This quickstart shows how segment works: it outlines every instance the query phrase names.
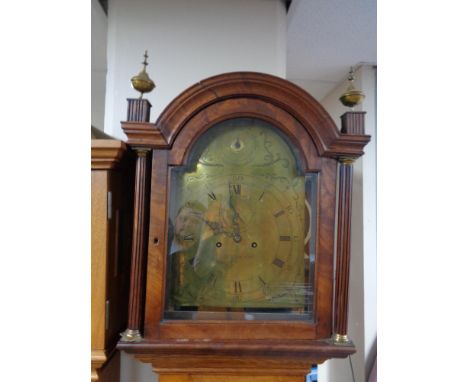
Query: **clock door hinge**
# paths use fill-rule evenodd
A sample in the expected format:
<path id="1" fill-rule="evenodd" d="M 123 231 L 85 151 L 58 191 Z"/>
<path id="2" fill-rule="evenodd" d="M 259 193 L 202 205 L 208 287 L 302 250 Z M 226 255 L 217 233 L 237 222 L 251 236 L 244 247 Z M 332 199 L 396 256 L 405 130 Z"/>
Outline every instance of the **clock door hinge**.
<path id="1" fill-rule="evenodd" d="M 112 191 L 108 191 L 107 194 L 107 219 L 110 220 L 112 219 Z"/>
<path id="2" fill-rule="evenodd" d="M 110 301 L 108 300 L 106 300 L 105 307 L 105 330 L 107 331 L 109 329 L 110 315 Z"/>

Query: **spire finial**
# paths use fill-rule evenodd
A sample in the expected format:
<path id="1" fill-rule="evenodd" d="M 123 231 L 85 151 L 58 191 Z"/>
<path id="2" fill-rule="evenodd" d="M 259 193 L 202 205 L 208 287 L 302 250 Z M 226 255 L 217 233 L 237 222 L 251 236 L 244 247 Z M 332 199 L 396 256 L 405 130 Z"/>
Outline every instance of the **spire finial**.
<path id="1" fill-rule="evenodd" d="M 146 70 L 146 66 L 148 65 L 147 60 L 148 57 L 147 50 L 145 50 L 144 57 L 144 62 L 142 64 L 144 65 L 143 70 L 147 71 Z"/>
<path id="2" fill-rule="evenodd" d="M 144 93 L 151 92 L 155 87 L 154 83 L 149 77 L 146 71 L 146 68 L 148 64 L 147 59 L 148 57 L 147 50 L 145 50 L 144 57 L 144 61 L 142 62 L 143 68 L 138 75 L 132 77 L 131 82 L 133 88 L 141 93 L 140 98 L 141 99 Z"/>
<path id="3" fill-rule="evenodd" d="M 354 84 L 354 70 L 351 65 L 347 78 L 349 82 L 348 86 L 345 92 L 339 99 L 343 105 L 349 107 L 353 110 L 355 106 L 362 102 L 365 97 L 364 93 L 360 91 L 355 89 Z"/>

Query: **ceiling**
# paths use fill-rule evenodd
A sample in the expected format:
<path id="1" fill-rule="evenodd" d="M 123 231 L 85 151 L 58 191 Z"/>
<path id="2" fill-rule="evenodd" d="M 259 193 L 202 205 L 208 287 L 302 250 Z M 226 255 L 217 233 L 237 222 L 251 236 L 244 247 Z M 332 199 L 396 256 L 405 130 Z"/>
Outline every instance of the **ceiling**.
<path id="1" fill-rule="evenodd" d="M 376 65 L 377 44 L 376 15 L 377 0 L 283 0 L 288 11 L 287 18 L 287 45 L 286 78 L 296 83 L 310 92 L 316 99 L 321 100 L 339 84 L 346 79 L 350 66 L 358 66 L 362 63 Z M 107 15 L 108 0 L 98 0 Z"/>
<path id="2" fill-rule="evenodd" d="M 350 66 L 358 66 L 363 63 L 375 65 L 377 59 L 376 0 L 293 0 L 289 7 L 288 16 L 287 39 L 287 78 L 305 88 L 316 98 L 320 100 L 330 92 L 342 81 L 346 79 Z"/>

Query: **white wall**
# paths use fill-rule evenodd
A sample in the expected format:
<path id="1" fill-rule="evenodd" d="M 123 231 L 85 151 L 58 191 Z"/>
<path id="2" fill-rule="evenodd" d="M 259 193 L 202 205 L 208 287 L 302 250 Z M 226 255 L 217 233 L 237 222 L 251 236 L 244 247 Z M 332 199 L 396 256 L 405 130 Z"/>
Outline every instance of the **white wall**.
<path id="1" fill-rule="evenodd" d="M 120 380 L 115 382 L 158 382 L 158 376 L 154 373 L 152 371 L 151 365 L 146 363 L 142 363 L 134 359 L 134 357 L 129 354 L 125 352 L 121 351 Z"/>
<path id="2" fill-rule="evenodd" d="M 107 18 L 102 8 L 97 0 L 91 0 L 91 88 L 91 124 L 99 129 L 104 130 L 104 119 L 105 101 L 106 83 L 107 61 Z"/>
<path id="3" fill-rule="evenodd" d="M 366 94 L 365 101 L 354 110 L 367 112 L 365 120 L 366 133 L 372 136 L 371 142 L 365 147 L 365 155 L 354 164 L 351 252 L 349 313 L 348 330 L 349 337 L 353 340 L 358 350 L 356 354 L 351 357 L 356 381 L 365 381 L 369 373 L 376 354 L 376 259 L 376 166 L 376 69 L 371 66 L 361 66 L 356 72 L 355 86 Z M 352 377 L 350 364 L 348 359 L 337 359 L 328 361 L 319 367 L 319 382 L 352 382 Z M 330 114 L 339 128 L 341 127 L 340 116 L 349 109 L 340 104 L 339 98 L 348 85 L 347 80 L 343 82 L 320 102 Z"/>
<path id="4" fill-rule="evenodd" d="M 110 0 L 108 15 L 108 66 L 105 128 L 106 132 L 120 138 L 124 138 L 119 122 L 126 119 L 127 99 L 139 96 L 131 87 L 129 79 L 140 71 L 143 53 L 147 48 L 149 56 L 148 73 L 156 84 L 156 89 L 146 97 L 152 104 L 151 121 L 155 121 L 162 110 L 171 100 L 188 87 L 202 79 L 219 73 L 244 70 L 265 72 L 284 77 L 286 68 L 286 10 L 281 0 L 170 0 Z"/>

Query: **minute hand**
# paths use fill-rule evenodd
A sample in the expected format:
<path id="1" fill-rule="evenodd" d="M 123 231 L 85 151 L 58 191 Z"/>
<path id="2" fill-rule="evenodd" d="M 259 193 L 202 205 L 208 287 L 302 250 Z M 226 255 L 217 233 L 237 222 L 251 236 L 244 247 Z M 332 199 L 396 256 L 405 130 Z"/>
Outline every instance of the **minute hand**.
<path id="1" fill-rule="evenodd" d="M 239 219 L 242 220 L 233 203 L 233 197 L 232 193 L 230 193 L 229 202 L 229 207 L 232 211 L 232 222 L 234 231 L 233 238 L 235 242 L 240 242 L 241 240 L 240 232 Z"/>
<path id="2" fill-rule="evenodd" d="M 212 230 L 213 230 L 214 234 L 224 234 L 229 237 L 234 237 L 235 235 L 235 233 L 225 231 L 223 225 L 218 222 L 212 221 L 202 218 L 202 219 L 208 227 Z"/>

